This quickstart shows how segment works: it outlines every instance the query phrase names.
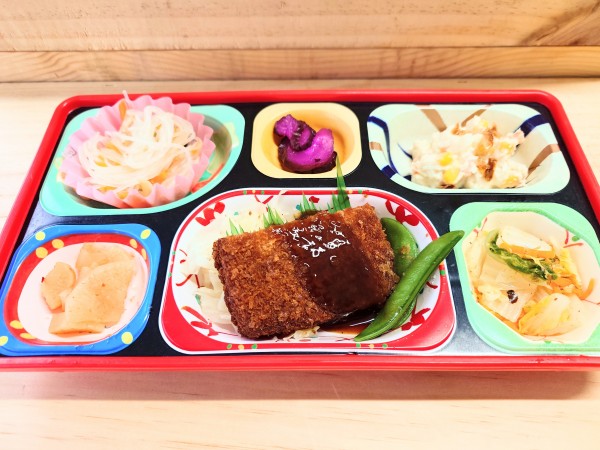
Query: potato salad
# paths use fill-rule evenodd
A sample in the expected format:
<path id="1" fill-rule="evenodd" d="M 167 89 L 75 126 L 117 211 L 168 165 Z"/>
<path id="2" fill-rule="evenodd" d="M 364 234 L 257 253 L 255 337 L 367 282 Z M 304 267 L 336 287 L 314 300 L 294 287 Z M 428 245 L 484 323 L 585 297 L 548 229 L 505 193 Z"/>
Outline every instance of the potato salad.
<path id="1" fill-rule="evenodd" d="M 412 149 L 412 160 L 411 173 L 413 182 L 433 188 L 511 188 L 523 186 L 528 175 L 528 167 L 514 158 L 519 144 L 523 142 L 525 136 L 521 130 L 503 135 L 499 133 L 495 124 L 487 121 L 479 116 L 475 116 L 463 124 L 458 123 L 441 132 L 437 132 L 428 140 L 416 140 Z"/>

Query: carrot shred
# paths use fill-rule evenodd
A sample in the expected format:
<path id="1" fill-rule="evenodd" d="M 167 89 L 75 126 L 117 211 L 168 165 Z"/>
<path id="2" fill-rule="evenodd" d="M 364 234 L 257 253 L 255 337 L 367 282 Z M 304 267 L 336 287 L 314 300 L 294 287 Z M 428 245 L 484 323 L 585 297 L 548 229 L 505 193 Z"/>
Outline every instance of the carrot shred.
<path id="1" fill-rule="evenodd" d="M 585 291 L 583 291 L 580 297 L 583 300 L 585 300 L 592 292 L 594 288 L 595 284 L 595 279 L 592 278 L 589 283 L 588 286 Z"/>
<path id="2" fill-rule="evenodd" d="M 122 99 L 119 103 L 119 109 L 121 120 L 124 120 L 126 113 L 127 109 L 127 105 L 125 101 L 123 100 Z"/>

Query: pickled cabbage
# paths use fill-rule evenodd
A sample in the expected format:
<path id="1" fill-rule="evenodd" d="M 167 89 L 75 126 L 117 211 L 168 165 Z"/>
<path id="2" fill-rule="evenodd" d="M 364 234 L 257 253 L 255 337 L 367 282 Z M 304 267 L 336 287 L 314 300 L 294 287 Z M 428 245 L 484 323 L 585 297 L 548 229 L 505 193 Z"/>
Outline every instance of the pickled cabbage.
<path id="1" fill-rule="evenodd" d="M 480 230 L 477 236 L 465 251 L 465 255 L 473 290 L 477 300 L 484 307 L 512 324 L 519 333 L 529 336 L 553 336 L 567 333 L 581 325 L 582 299 L 589 295 L 590 287 L 584 290 L 577 266 L 568 248 L 564 248 L 554 242 L 550 243 L 515 227 L 510 225 L 489 231 Z"/>
<path id="2" fill-rule="evenodd" d="M 518 320 L 518 328 L 519 332 L 525 335 L 540 336 L 552 336 L 566 333 L 578 327 L 581 323 L 581 303 L 577 298 L 571 297 L 558 293 L 553 293 L 545 297 L 537 303 L 532 301 L 527 303 L 523 310 L 525 314 Z"/>

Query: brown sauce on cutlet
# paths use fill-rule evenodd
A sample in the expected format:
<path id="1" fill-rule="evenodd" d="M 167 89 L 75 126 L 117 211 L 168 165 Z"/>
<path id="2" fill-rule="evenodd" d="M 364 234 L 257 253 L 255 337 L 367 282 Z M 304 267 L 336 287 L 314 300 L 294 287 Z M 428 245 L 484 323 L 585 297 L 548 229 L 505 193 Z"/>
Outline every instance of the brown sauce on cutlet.
<path id="1" fill-rule="evenodd" d="M 300 275 L 305 282 L 306 287 L 313 297 L 323 308 L 337 315 L 345 315 L 355 311 L 367 308 L 373 305 L 373 296 L 377 289 L 378 277 L 374 269 L 359 247 L 360 243 L 349 226 L 342 222 L 335 214 L 318 213 L 305 220 L 290 222 L 284 225 L 270 229 L 273 234 L 281 238 L 290 251 Z"/>
<path id="2" fill-rule="evenodd" d="M 357 311 L 333 323 L 325 324 L 319 327 L 320 330 L 330 332 L 355 336 L 367 327 L 374 319 L 381 308 L 377 306 L 365 310 Z"/>

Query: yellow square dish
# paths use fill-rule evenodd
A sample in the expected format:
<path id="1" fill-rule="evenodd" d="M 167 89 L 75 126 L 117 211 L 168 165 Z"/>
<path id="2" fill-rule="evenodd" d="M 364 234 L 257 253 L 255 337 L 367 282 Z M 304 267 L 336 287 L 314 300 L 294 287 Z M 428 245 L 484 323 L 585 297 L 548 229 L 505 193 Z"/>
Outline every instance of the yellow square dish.
<path id="1" fill-rule="evenodd" d="M 289 114 L 298 120 L 302 120 L 315 130 L 326 128 L 331 129 L 334 137 L 334 149 L 337 153 L 341 164 L 342 172 L 346 175 L 357 169 L 362 157 L 362 153 L 358 118 L 350 109 L 340 104 L 332 103 L 277 103 L 260 110 L 254 121 L 251 154 L 251 158 L 254 165 L 264 175 L 274 178 L 336 178 L 336 168 L 322 173 L 295 173 L 283 169 L 278 159 L 278 140 L 273 130 L 276 122 L 281 118 Z"/>

